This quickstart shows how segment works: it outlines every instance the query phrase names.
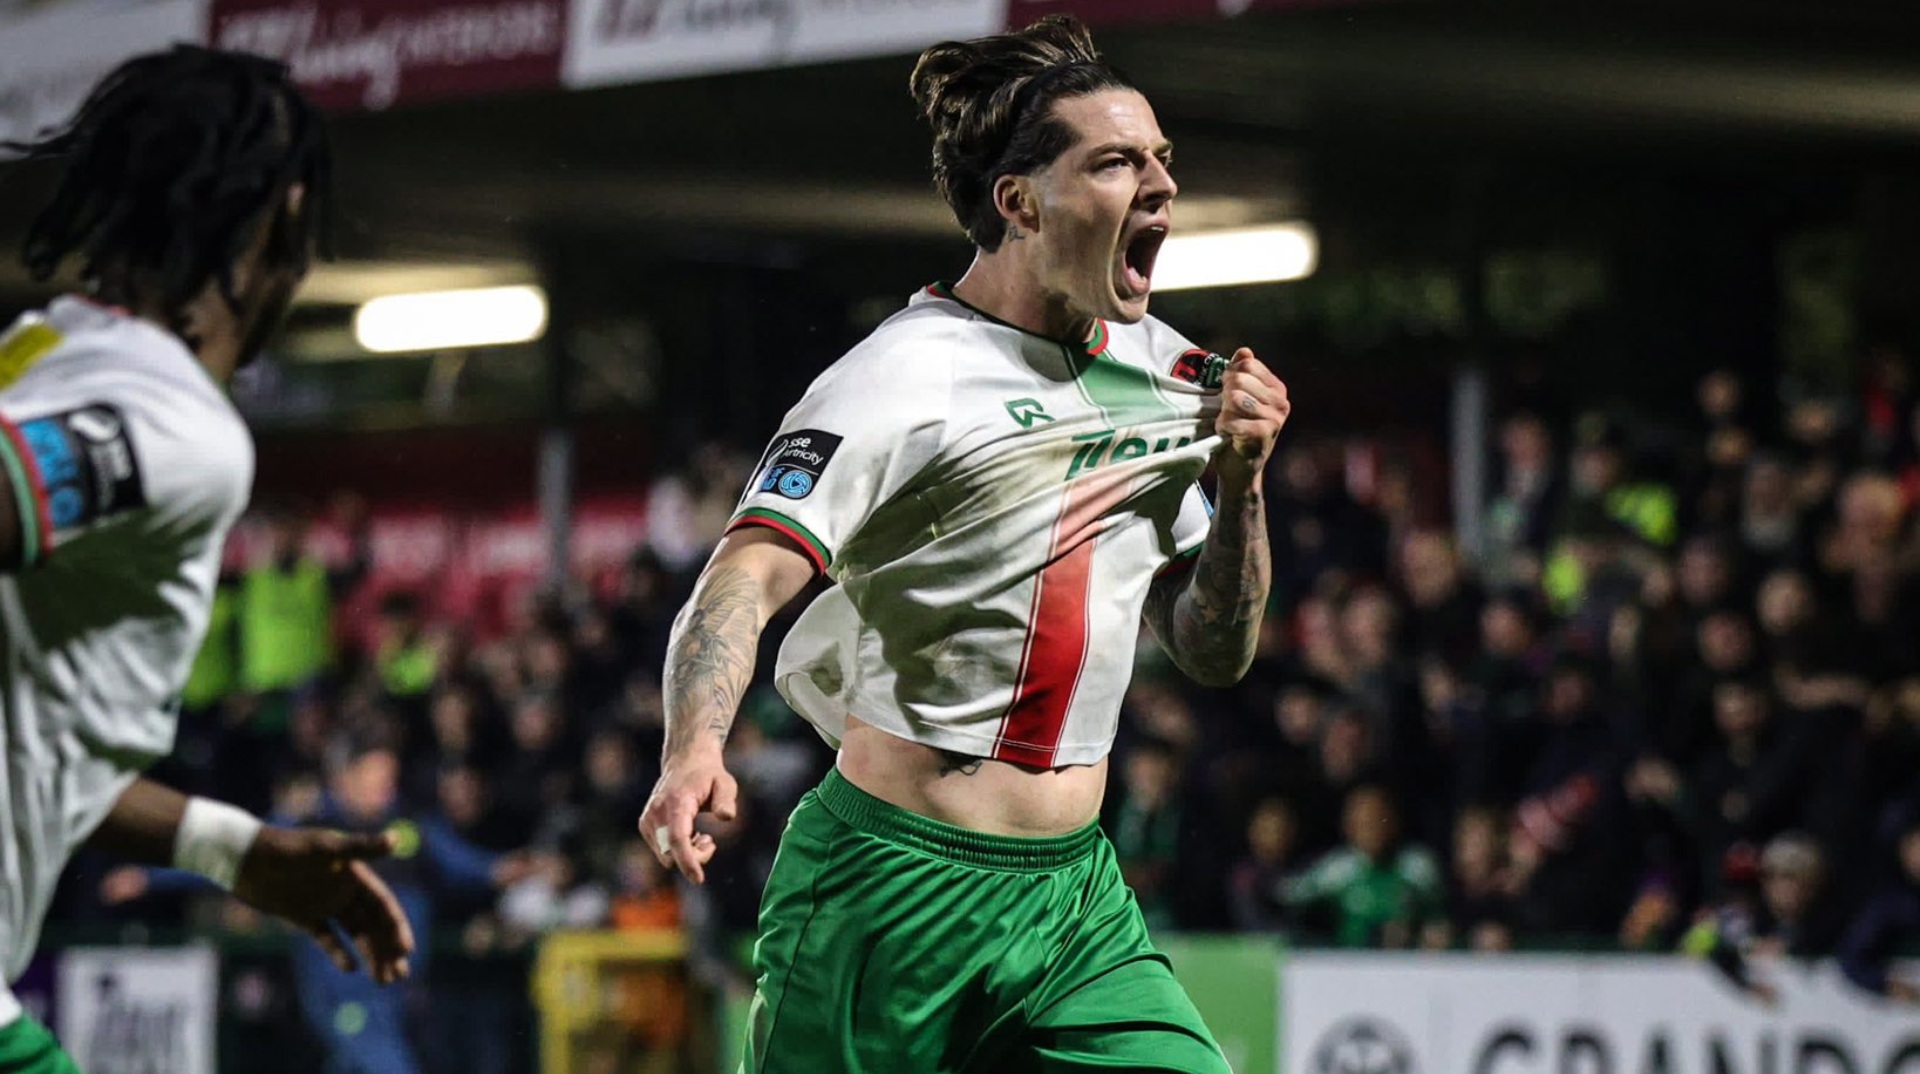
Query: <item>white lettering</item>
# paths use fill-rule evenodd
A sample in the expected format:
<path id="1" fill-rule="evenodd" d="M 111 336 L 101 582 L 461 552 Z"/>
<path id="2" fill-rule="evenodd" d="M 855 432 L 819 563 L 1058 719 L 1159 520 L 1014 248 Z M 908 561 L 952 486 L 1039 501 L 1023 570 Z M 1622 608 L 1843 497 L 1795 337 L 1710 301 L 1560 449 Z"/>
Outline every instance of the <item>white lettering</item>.
<path id="1" fill-rule="evenodd" d="M 408 68 L 469 66 L 551 54 L 561 49 L 564 31 L 563 11 L 556 0 L 522 0 L 444 8 L 418 16 L 390 15 L 363 22 L 363 12 L 349 9 L 326 20 L 315 7 L 292 7 L 230 16 L 217 30 L 220 47 L 258 53 L 287 61 L 298 81 L 308 87 L 338 83 L 364 82 L 362 104 L 371 109 L 387 108 L 398 98 L 404 73 Z"/>

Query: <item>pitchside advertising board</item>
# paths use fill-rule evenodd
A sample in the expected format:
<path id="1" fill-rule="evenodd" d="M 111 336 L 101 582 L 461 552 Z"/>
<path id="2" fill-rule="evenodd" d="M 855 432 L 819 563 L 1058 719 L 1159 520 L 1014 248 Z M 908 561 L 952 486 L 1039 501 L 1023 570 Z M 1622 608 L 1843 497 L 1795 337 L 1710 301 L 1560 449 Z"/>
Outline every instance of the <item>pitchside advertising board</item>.
<path id="1" fill-rule="evenodd" d="M 1529 956 L 1298 954 L 1288 958 L 1279 1012 L 1285 1074 L 1920 1074 L 1920 1011 L 1887 1003 L 1850 987 L 1831 965 L 1768 965 L 1761 973 L 1779 992 L 1771 1006 L 1738 991 L 1702 962 L 1668 958 Z"/>
<path id="2" fill-rule="evenodd" d="M 55 1031 L 63 1046 L 86 1074 L 215 1074 L 218 956 L 209 948 L 187 947 L 166 949 L 114 948 L 72 948 L 62 954 L 59 968 Z"/>

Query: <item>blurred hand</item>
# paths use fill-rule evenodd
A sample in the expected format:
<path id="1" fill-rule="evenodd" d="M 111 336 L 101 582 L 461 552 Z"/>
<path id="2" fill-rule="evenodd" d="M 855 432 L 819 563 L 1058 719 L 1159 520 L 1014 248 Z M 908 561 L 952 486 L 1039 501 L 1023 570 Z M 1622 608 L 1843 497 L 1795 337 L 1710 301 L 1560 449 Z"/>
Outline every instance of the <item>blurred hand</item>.
<path id="1" fill-rule="evenodd" d="M 139 866 L 120 866 L 107 873 L 100 884 L 99 897 L 106 906 L 118 906 L 145 896 L 149 887 L 148 870 Z"/>
<path id="2" fill-rule="evenodd" d="M 1886 993 L 1889 999 L 1908 1005 L 1920 1005 L 1920 986 L 1912 982 L 1896 978 L 1889 978 Z"/>
<path id="3" fill-rule="evenodd" d="M 495 864 L 491 874 L 491 880 L 496 887 L 507 887 L 517 883 L 539 871 L 543 865 L 542 856 L 530 851 L 517 851 L 502 855 Z"/>
<path id="4" fill-rule="evenodd" d="M 354 972 L 354 957 L 332 929 L 335 922 L 347 936 L 371 978 L 384 985 L 407 977 L 414 940 L 411 928 L 392 893 L 366 862 L 393 853 L 393 839 L 387 834 L 351 834 L 327 829 L 263 827 L 242 863 L 233 894 L 258 909 L 281 918 L 307 932 L 344 972 Z"/>
<path id="5" fill-rule="evenodd" d="M 1223 379 L 1220 398 L 1221 408 L 1215 419 L 1215 430 L 1225 442 L 1215 457 L 1222 476 L 1249 483 L 1261 473 L 1290 414 L 1290 403 L 1286 386 L 1256 357 L 1251 349 L 1243 347 L 1236 351 Z"/>
<path id="6" fill-rule="evenodd" d="M 704 883 L 704 866 L 713 856 L 718 846 L 710 834 L 694 832 L 695 817 L 708 812 L 721 821 L 731 821 L 736 817 L 738 789 L 735 779 L 726 771 L 718 744 L 699 747 L 686 755 L 669 759 L 644 809 L 638 825 L 641 836 L 662 864 L 674 867 L 696 883 Z"/>

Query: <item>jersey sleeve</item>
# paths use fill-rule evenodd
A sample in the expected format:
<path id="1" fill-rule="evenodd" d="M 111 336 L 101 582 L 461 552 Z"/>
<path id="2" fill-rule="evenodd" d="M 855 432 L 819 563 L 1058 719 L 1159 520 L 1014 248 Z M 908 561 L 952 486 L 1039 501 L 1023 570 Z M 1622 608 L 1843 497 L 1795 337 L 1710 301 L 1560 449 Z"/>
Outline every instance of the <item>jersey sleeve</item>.
<path id="1" fill-rule="evenodd" d="M 950 387 L 948 364 L 935 356 L 898 353 L 899 348 L 886 348 L 891 354 L 854 352 L 823 374 L 785 417 L 760 460 L 728 529 L 759 525 L 776 530 L 799 544 L 823 574 L 831 570 L 838 552 L 857 535 L 876 510 L 904 490 L 938 455 L 945 433 Z"/>
<path id="2" fill-rule="evenodd" d="M 0 465 L 7 472 L 21 526 L 22 562 L 14 566 L 29 567 L 91 531 L 141 518 L 161 530 L 188 531 L 230 525 L 243 508 L 252 479 L 253 447 L 236 414 L 205 392 L 185 390 L 160 378 L 65 378 L 55 391 L 36 390 L 30 380 L 0 394 Z"/>
<path id="3" fill-rule="evenodd" d="M 1211 503 L 1197 482 L 1186 491 L 1173 527 L 1175 551 L 1169 561 L 1161 568 L 1159 573 L 1166 574 L 1190 568 L 1198 559 L 1210 530 L 1213 512 Z"/>

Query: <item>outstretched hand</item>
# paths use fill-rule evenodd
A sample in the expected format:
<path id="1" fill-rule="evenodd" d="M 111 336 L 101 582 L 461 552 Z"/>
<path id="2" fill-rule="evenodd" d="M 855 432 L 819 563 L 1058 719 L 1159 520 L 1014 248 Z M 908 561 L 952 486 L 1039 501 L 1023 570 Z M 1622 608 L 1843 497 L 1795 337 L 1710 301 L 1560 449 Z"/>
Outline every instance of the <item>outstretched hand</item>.
<path id="1" fill-rule="evenodd" d="M 386 833 L 354 834 L 319 828 L 262 827 L 241 865 L 232 892 L 253 907 L 279 917 L 307 932 L 344 972 L 355 971 L 355 957 L 377 983 L 389 984 L 407 977 L 414 940 L 411 927 L 391 891 L 366 862 L 393 853 L 394 839 Z M 334 928 L 336 924 L 351 944 L 351 951 Z"/>

